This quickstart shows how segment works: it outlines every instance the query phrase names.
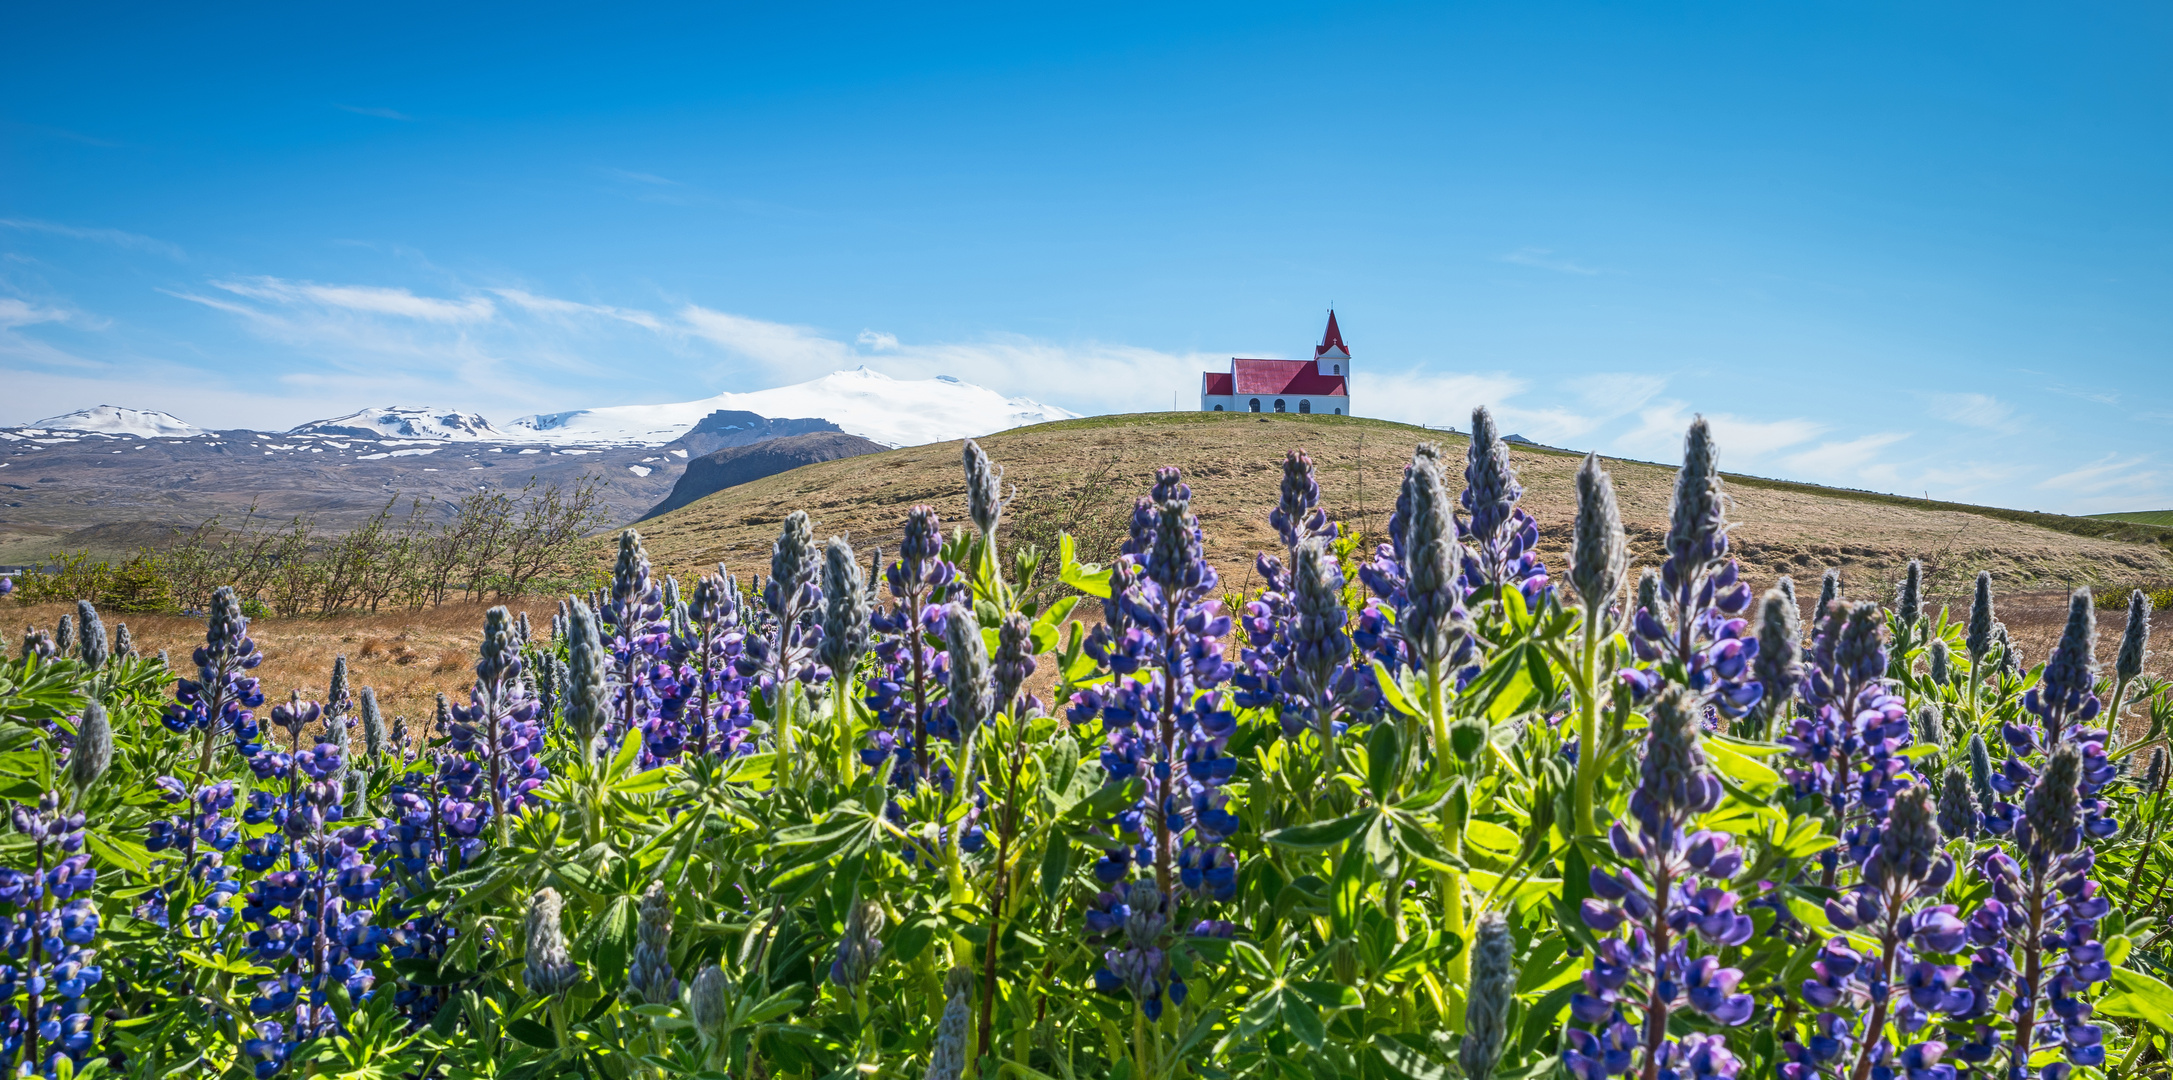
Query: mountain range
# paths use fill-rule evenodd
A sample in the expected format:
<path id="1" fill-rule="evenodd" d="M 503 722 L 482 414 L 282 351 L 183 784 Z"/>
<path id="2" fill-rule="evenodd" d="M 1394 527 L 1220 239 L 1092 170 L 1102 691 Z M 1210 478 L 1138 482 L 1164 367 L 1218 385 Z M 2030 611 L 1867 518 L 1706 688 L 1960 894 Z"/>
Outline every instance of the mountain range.
<path id="1" fill-rule="evenodd" d="M 103 405 L 0 430 L 0 565 L 43 558 L 64 547 L 132 545 L 217 516 L 229 524 L 250 509 L 279 521 L 302 514 L 335 531 L 358 524 L 394 498 L 434 500 L 439 509 L 476 490 L 588 479 L 605 482 L 603 502 L 611 524 L 633 521 L 669 499 L 677 506 L 728 483 L 812 460 L 974 436 L 1076 414 L 946 377 L 900 381 L 863 367 L 789 386 L 662 405 L 610 406 L 520 417 L 499 426 L 474 411 L 435 407 L 371 407 L 274 432 L 205 429 L 168 413 Z M 780 439 L 800 439 L 784 448 L 711 464 L 679 486 L 688 461 Z"/>

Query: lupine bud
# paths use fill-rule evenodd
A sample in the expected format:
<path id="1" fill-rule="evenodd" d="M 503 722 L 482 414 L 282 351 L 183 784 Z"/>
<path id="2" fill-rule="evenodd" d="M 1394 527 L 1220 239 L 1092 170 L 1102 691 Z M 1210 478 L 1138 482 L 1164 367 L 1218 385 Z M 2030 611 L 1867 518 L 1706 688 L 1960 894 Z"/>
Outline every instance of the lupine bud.
<path id="1" fill-rule="evenodd" d="M 597 617 L 585 602 L 575 599 L 570 602 L 567 632 L 569 644 L 568 682 L 563 703 L 565 719 L 574 732 L 583 754 L 593 754 L 597 738 L 609 719 L 612 706 L 606 686 L 606 671 L 611 659 L 601 640 Z"/>
<path id="2" fill-rule="evenodd" d="M 699 971 L 692 984 L 689 995 L 689 1018 L 704 1041 L 713 1044 L 722 1038 L 729 1019 L 727 997 L 728 979 L 721 967 L 714 963 L 705 966 Z"/>
<path id="3" fill-rule="evenodd" d="M 1934 638 L 1929 647 L 1929 676 L 1935 686 L 1945 686 L 1951 682 L 1951 650 L 1944 638 Z"/>
<path id="4" fill-rule="evenodd" d="M 1639 580 L 1637 605 L 1639 609 L 1652 613 L 1656 619 L 1663 617 L 1663 605 L 1661 599 L 1662 579 L 1658 571 L 1649 566 L 1642 569 Z"/>
<path id="5" fill-rule="evenodd" d="M 849 992 L 857 990 L 870 975 L 879 956 L 882 944 L 878 936 L 887 920 L 880 905 L 872 900 L 862 900 L 853 905 L 848 914 L 847 921 L 830 972 L 831 982 Z"/>
<path id="6" fill-rule="evenodd" d="M 972 992 L 973 974 L 965 967 L 953 967 L 947 975 L 945 982 L 946 1003 L 940 1019 L 929 1065 L 924 1075 L 924 1080 L 960 1080 L 966 1064 L 966 1039 Z"/>
<path id="7" fill-rule="evenodd" d="M 116 625 L 114 640 L 114 654 L 125 660 L 134 660 L 138 658 L 128 624 L 124 622 Z"/>
<path id="8" fill-rule="evenodd" d="M 771 552 L 771 584 L 781 590 L 781 597 L 805 584 L 813 575 L 815 568 L 814 540 L 811 521 L 804 511 L 794 510 L 784 520 Z"/>
<path id="9" fill-rule="evenodd" d="M 1631 798 L 1631 809 L 1649 835 L 1666 835 L 1666 823 L 1679 823 L 1692 814 L 1705 812 L 1717 805 L 1723 786 L 1711 772 L 1698 736 L 1702 707 L 1695 694 L 1678 684 L 1668 684 L 1653 700 L 1639 783 Z"/>
<path id="10" fill-rule="evenodd" d="M 1998 669 L 2004 674 L 2010 675 L 2018 674 L 2025 669 L 2024 655 L 2018 644 L 2011 639 L 2003 622 L 1995 622 L 1992 636 L 1996 651 L 1999 655 Z"/>
<path id="11" fill-rule="evenodd" d="M 1294 669 L 1306 682 L 1305 692 L 1311 696 L 1326 692 L 1337 668 L 1350 656 L 1352 641 L 1345 628 L 1349 616 L 1341 597 L 1346 583 L 1326 540 L 1320 537 L 1307 537 L 1296 548 L 1291 601 L 1296 614 L 1291 629 Z"/>
<path id="12" fill-rule="evenodd" d="M 439 692 L 436 697 L 436 707 L 434 719 L 434 734 L 443 735 L 448 733 L 453 720 L 452 706 L 446 694 Z"/>
<path id="13" fill-rule="evenodd" d="M 1777 579 L 1775 587 L 1783 593 L 1792 606 L 1799 606 L 1795 586 L 1792 576 L 1784 574 Z"/>
<path id="14" fill-rule="evenodd" d="M 524 610 L 518 614 L 516 625 L 516 631 L 519 643 L 524 647 L 531 642 L 531 626 L 529 614 Z"/>
<path id="15" fill-rule="evenodd" d="M 547 887 L 537 891 L 531 901 L 526 923 L 526 949 L 524 981 L 530 991 L 541 996 L 557 996 L 568 991 L 580 981 L 579 966 L 572 960 L 561 922 L 562 901 L 556 891 Z"/>
<path id="16" fill-rule="evenodd" d="M 994 465 L 974 440 L 968 439 L 964 441 L 963 453 L 969 516 L 984 537 L 992 539 L 998 527 L 1002 510 L 1001 485 L 1002 469 Z"/>
<path id="17" fill-rule="evenodd" d="M 2088 693 L 2092 688 L 2096 671 L 2095 648 L 2096 631 L 2094 609 L 2090 590 L 2085 586 L 2071 593 L 2069 613 L 2063 633 L 2046 666 L 2040 681 L 2041 687 L 2072 693 Z"/>
<path id="18" fill-rule="evenodd" d="M 1924 743 L 1935 748 L 1944 747 L 1944 730 L 1940 710 L 1937 705 L 1926 704 L 1919 707 L 1916 716 L 1916 726 L 1918 738 Z"/>
<path id="19" fill-rule="evenodd" d="M 1921 614 L 1922 567 L 1919 560 L 1913 559 L 1908 562 L 1904 578 L 1897 589 L 1895 609 L 1899 620 L 1906 626 L 1914 624 Z"/>
<path id="20" fill-rule="evenodd" d="M 1610 475 L 1601 466 L 1596 453 L 1588 453 L 1577 473 L 1578 507 L 1572 538 L 1571 584 L 1589 620 L 1600 618 L 1622 588 L 1628 564 L 1624 529 Z"/>
<path id="21" fill-rule="evenodd" d="M 1814 608 L 1813 625 L 1819 625 L 1824 623 L 1827 610 L 1839 596 L 1841 591 L 1841 580 L 1838 568 L 1828 568 L 1822 576 L 1820 594 L 1819 598 Z"/>
<path id="22" fill-rule="evenodd" d="M 1941 845 L 1940 829 L 1936 823 L 1929 790 L 1920 785 L 1910 785 L 1894 797 L 1885 829 L 1865 866 L 1865 879 L 1892 888 L 1906 888 L 1923 881 L 1929 876 Z"/>
<path id="23" fill-rule="evenodd" d="M 1304 537 L 1319 535 L 1334 536 L 1333 527 L 1327 523 L 1325 514 L 1317 509 L 1321 497 L 1311 458 L 1300 449 L 1286 452 L 1278 505 L 1270 514 L 1270 523 L 1277 531 L 1287 548 L 1294 549 Z"/>
<path id="24" fill-rule="evenodd" d="M 1476 930 L 1476 941 L 1471 960 L 1465 1032 L 1458 1054 L 1463 1074 L 1469 1080 L 1490 1080 L 1506 1039 L 1507 1014 L 1514 995 L 1516 974 L 1513 964 L 1513 942 L 1507 921 L 1499 911 L 1489 910 L 1480 917 Z"/>
<path id="25" fill-rule="evenodd" d="M 1970 788 L 1971 782 L 1970 776 L 1958 767 L 1948 767 L 1942 781 L 1937 816 L 1938 829 L 1944 835 L 1973 840 L 1978 832 L 1980 817 L 1979 809 L 1972 801 Z"/>
<path id="26" fill-rule="evenodd" d="M 990 660 L 980 628 L 971 608 L 955 602 L 945 606 L 945 640 L 949 658 L 948 679 L 948 707 L 962 734 L 968 737 L 991 715 L 994 696 L 990 678 Z"/>
<path id="27" fill-rule="evenodd" d="M 1778 586 L 1764 593 L 1760 603 L 1757 639 L 1758 648 L 1752 662 L 1754 675 L 1766 691 L 1763 699 L 1777 712 L 1785 708 L 1802 676 L 1802 635 L 1799 610 L 1790 595 Z"/>
<path id="28" fill-rule="evenodd" d="M 822 590 L 824 602 L 823 636 L 820 648 L 822 661 L 842 684 L 848 681 L 868 648 L 870 625 L 870 606 L 861 571 L 849 542 L 842 537 L 832 536 L 828 541 L 822 573 Z"/>
<path id="29" fill-rule="evenodd" d="M 1398 627 L 1421 665 L 1431 665 L 1447 659 L 1463 632 L 1464 615 L 1457 578 L 1464 554 L 1458 541 L 1438 456 L 1421 452 L 1414 455 L 1406 487 L 1410 494 L 1410 511 L 1406 523 L 1404 550 L 1408 569 L 1406 625 Z"/>
<path id="30" fill-rule="evenodd" d="M 1991 585 L 1992 580 L 1990 570 L 1981 570 L 1976 578 L 1965 644 L 1974 666 L 1991 653 L 1994 644 L 1993 629 L 1995 621 Z"/>
<path id="31" fill-rule="evenodd" d="M 490 608 L 486 613 L 486 622 L 479 648 L 479 657 L 475 667 L 477 678 L 485 684 L 493 684 L 518 675 L 520 668 L 518 645 L 514 637 L 513 621 L 510 610 L 501 605 Z M 336 672 L 343 676 L 345 668 L 337 668 Z"/>
<path id="32" fill-rule="evenodd" d="M 367 761 L 376 763 L 388 750 L 387 731 L 373 687 L 363 687 L 359 694 L 361 721 L 364 740 L 364 754 Z"/>
<path id="33" fill-rule="evenodd" d="M 77 611 L 80 624 L 78 631 L 78 648 L 79 656 L 87 666 L 93 669 L 103 668 L 110 654 L 106 632 L 98 613 L 89 600 L 78 600 Z"/>
<path id="34" fill-rule="evenodd" d="M 1510 462 L 1508 445 L 1500 439 L 1495 422 L 1488 410 L 1482 406 L 1473 410 L 1473 429 L 1467 448 L 1466 489 L 1459 500 L 1470 517 L 1469 531 L 1476 544 L 1483 545 L 1492 540 L 1509 521 L 1522 492 Z"/>
<path id="35" fill-rule="evenodd" d="M 331 671 L 325 706 L 327 713 L 336 718 L 343 718 L 352 701 L 348 664 L 345 655 L 337 655 Z"/>
<path id="36" fill-rule="evenodd" d="M 1972 733 L 1968 749 L 1970 787 L 1977 798 L 1981 812 L 1989 816 L 1997 809 L 1997 799 L 1991 783 L 1992 769 L 1988 748 L 1981 733 Z"/>
<path id="37" fill-rule="evenodd" d="M 650 883 L 641 900 L 635 943 L 631 953 L 628 983 L 628 993 L 640 1002 L 659 1005 L 673 1003 L 678 999 L 680 984 L 670 964 L 669 954 L 673 920 L 672 901 L 662 881 Z"/>
<path id="38" fill-rule="evenodd" d="M 1032 639 L 1032 623 L 1022 614 L 1015 612 L 1005 616 L 998 628 L 999 643 L 993 661 L 993 676 L 995 685 L 994 712 L 1008 712 L 1016 707 L 1018 696 L 1027 680 L 1037 668 Z"/>
<path id="39" fill-rule="evenodd" d="M 81 717 L 69 759 L 70 775 L 79 796 L 100 778 L 110 766 L 114 752 L 113 732 L 105 707 L 94 701 L 87 704 Z"/>
<path id="40" fill-rule="evenodd" d="M 1669 530 L 1663 548 L 1682 574 L 1691 575 L 1723 557 L 1726 549 L 1724 503 L 1715 445 L 1708 422 L 1701 416 L 1694 418 L 1686 436 L 1683 466 L 1677 475 L 1671 499 Z"/>
<path id="41" fill-rule="evenodd" d="M 2144 778 L 2144 786 L 2147 791 L 2155 792 L 2159 789 L 2165 778 L 2166 753 L 2163 746 L 2154 747 Z"/>
<path id="42" fill-rule="evenodd" d="M 2063 742 L 2054 749 L 2041 775 L 2025 798 L 2024 817 L 2032 833 L 2027 853 L 2032 863 L 2041 866 L 2055 855 L 2064 855 L 2076 849 L 2080 831 L 2079 786 L 2081 770 L 2080 752 L 2074 744 Z"/>
<path id="43" fill-rule="evenodd" d="M 59 617 L 54 635 L 54 646 L 58 657 L 66 657 L 76 652 L 76 640 L 74 619 L 72 615 L 64 612 Z"/>
<path id="44" fill-rule="evenodd" d="M 2126 624 L 2115 663 L 2115 677 L 2122 682 L 2130 681 L 2140 676 L 2146 663 L 2152 605 L 2148 596 L 2139 589 L 2131 593 Z"/>

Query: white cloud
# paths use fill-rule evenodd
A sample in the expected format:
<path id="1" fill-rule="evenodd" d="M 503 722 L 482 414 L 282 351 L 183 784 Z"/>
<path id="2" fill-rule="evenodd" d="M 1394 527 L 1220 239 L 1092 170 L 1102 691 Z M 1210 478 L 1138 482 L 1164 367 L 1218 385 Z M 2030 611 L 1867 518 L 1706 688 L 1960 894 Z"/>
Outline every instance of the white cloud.
<path id="1" fill-rule="evenodd" d="M 2144 492 L 2155 491 L 2164 487 L 2167 477 L 2149 455 L 2124 456 L 2115 452 L 2088 464 L 2040 481 L 2035 487 L 2041 490 L 2063 491 L 2094 495 L 2122 492 Z"/>
<path id="2" fill-rule="evenodd" d="M 1854 478 L 1866 479 L 1862 474 L 1871 467 L 1882 450 L 1908 437 L 1908 433 L 1875 433 L 1848 440 L 1825 442 L 1816 447 L 1788 455 L 1781 459 L 1783 465 L 1795 473 L 1838 481 Z M 1890 471 L 1878 475 L 1891 482 L 1895 475 Z"/>
<path id="3" fill-rule="evenodd" d="M 150 237 L 115 229 L 103 228 L 85 228 L 31 219 L 0 218 L 0 228 L 43 233 L 154 253 L 178 260 L 186 258 L 182 249 L 177 245 Z"/>
<path id="4" fill-rule="evenodd" d="M 1810 441 L 1824 432 L 1827 426 L 1801 417 L 1764 421 L 1719 413 L 1706 413 L 1725 470 L 1740 470 L 1757 465 L 1777 451 Z M 1612 441 L 1627 454 L 1665 463 L 1679 460 L 1693 413 L 1684 402 L 1660 398 L 1637 411 L 1637 427 Z"/>
<path id="5" fill-rule="evenodd" d="M 857 343 L 875 351 L 896 351 L 899 347 L 899 339 L 893 334 L 867 329 L 863 329 L 856 338 Z"/>
<path id="6" fill-rule="evenodd" d="M 46 322 L 59 322 L 68 320 L 68 313 L 57 309 L 36 307 L 22 300 L 8 297 L 0 297 L 0 330 Z"/>
<path id="7" fill-rule="evenodd" d="M 497 288 L 490 291 L 524 310 L 541 314 L 564 316 L 595 316 L 620 320 L 652 330 L 662 329 L 661 321 L 651 312 L 605 305 L 594 305 L 536 295 L 519 289 Z"/>
<path id="8" fill-rule="evenodd" d="M 1989 395 L 1970 392 L 1966 393 L 1938 393 L 1929 396 L 1929 412 L 1935 417 L 1963 425 L 1997 432 L 2010 433 L 2019 429 L 2013 407 Z"/>
<path id="9" fill-rule="evenodd" d="M 407 289 L 354 285 L 324 285 L 308 282 L 291 282 L 269 276 L 239 281 L 213 281 L 214 286 L 237 295 L 287 305 L 307 305 L 372 314 L 389 315 L 429 322 L 452 323 L 486 321 L 496 316 L 497 310 L 488 298 L 473 296 L 458 300 L 417 296 Z"/>
<path id="10" fill-rule="evenodd" d="M 803 381 L 858 363 L 849 346 L 826 337 L 813 328 L 771 322 L 688 304 L 678 314 L 687 332 L 791 382 Z"/>

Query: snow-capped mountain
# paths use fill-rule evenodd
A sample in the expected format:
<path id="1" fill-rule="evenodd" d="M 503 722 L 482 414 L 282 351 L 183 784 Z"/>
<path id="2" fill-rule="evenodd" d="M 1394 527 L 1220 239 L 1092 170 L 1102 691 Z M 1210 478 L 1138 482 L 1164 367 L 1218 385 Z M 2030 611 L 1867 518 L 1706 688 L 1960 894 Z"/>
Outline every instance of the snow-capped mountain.
<path id="1" fill-rule="evenodd" d="M 40 420 L 30 427 L 43 429 L 82 431 L 113 435 L 132 435 L 143 438 L 184 438 L 204 434 L 204 430 L 189 424 L 165 412 L 130 409 L 107 405 L 102 405 Z"/>
<path id="2" fill-rule="evenodd" d="M 946 375 L 924 380 L 897 380 L 863 366 L 798 384 L 744 393 L 724 393 L 696 401 L 654 405 L 604 407 L 522 417 L 511 422 L 505 436 L 509 441 L 665 443 L 677 438 L 706 416 L 719 409 L 742 410 L 768 417 L 805 417 L 829 420 L 846 432 L 892 446 L 907 446 L 979 436 L 1018 426 L 1076 417 L 1080 414 L 1025 398 L 1011 397 Z"/>
<path id="3" fill-rule="evenodd" d="M 503 442 L 520 441 L 519 437 L 496 429 L 482 415 L 447 409 L 389 407 L 365 409 L 339 417 L 309 422 L 290 429 L 290 434 L 317 434 L 369 438 L 405 438 Z"/>

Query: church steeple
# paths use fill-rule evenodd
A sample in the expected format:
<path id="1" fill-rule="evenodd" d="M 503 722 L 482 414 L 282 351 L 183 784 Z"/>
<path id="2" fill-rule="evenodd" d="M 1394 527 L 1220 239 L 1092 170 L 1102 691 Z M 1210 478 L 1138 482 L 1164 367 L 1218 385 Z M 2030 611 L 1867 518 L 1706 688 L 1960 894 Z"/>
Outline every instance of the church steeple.
<path id="1" fill-rule="evenodd" d="M 1321 344 L 1316 347 L 1316 360 L 1332 358 L 1346 361 L 1351 356 L 1341 337 L 1335 314 L 1332 308 L 1328 315 L 1328 319 Z"/>

